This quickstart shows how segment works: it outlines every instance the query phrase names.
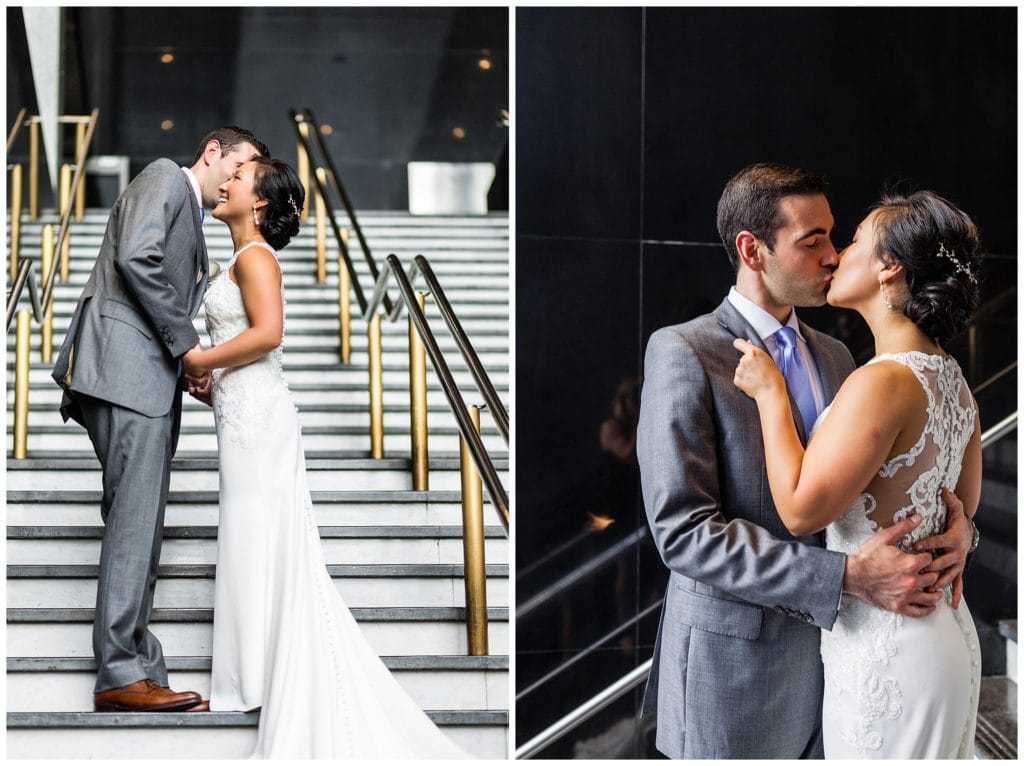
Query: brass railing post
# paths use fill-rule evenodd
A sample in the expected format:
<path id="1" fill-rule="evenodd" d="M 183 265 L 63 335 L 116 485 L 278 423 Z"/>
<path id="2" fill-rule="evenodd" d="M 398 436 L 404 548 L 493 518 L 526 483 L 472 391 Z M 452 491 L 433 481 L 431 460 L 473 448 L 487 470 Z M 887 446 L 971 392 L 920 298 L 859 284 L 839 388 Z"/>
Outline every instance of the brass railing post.
<path id="1" fill-rule="evenodd" d="M 29 216 L 32 221 L 39 219 L 39 202 L 38 198 L 40 149 L 39 144 L 39 121 L 37 117 L 32 117 L 29 124 Z"/>
<path id="2" fill-rule="evenodd" d="M 85 207 L 85 190 L 86 182 L 83 152 L 87 127 L 88 123 L 80 122 L 76 124 L 75 137 L 75 156 L 76 162 L 82 157 L 83 167 L 81 171 L 79 184 L 76 191 L 75 208 L 75 217 L 76 221 L 81 221 L 84 219 Z M 62 271 L 62 281 L 67 281 L 67 277 L 64 276 Z"/>
<path id="3" fill-rule="evenodd" d="M 59 204 L 58 217 L 62 218 L 65 212 L 70 210 L 72 203 L 71 197 L 72 167 L 69 163 L 61 166 L 59 182 Z M 70 268 L 69 259 L 71 232 L 70 225 L 66 229 L 60 252 L 60 270 L 62 283 L 68 281 Z M 47 278 L 49 271 L 44 270 L 43 281 Z"/>
<path id="4" fill-rule="evenodd" d="M 20 250 L 22 193 L 22 164 L 14 164 L 11 169 L 10 202 L 11 200 L 10 215 L 10 280 L 12 284 L 16 277 Z"/>
<path id="5" fill-rule="evenodd" d="M 42 362 L 49 364 L 52 360 L 52 335 L 53 303 L 52 300 L 46 310 L 40 330 L 40 357 Z M 50 272 L 54 256 L 54 229 L 52 224 L 45 224 L 42 230 L 41 254 L 40 261 L 42 278 L 45 282 L 46 277 Z"/>
<path id="6" fill-rule="evenodd" d="M 408 323 L 409 341 L 410 424 L 411 438 L 411 456 L 413 480 L 413 490 L 418 491 L 428 491 L 428 443 L 427 410 L 426 359 L 424 346 L 417 331 L 410 310 Z M 416 292 L 416 299 L 421 311 L 425 308 L 425 295 L 421 292 Z"/>
<path id="7" fill-rule="evenodd" d="M 316 217 L 315 226 L 316 258 L 316 279 L 318 284 L 325 284 L 327 275 L 327 226 L 326 203 L 319 191 L 320 187 L 326 189 L 326 174 L 322 168 L 317 168 L 315 172 L 320 184 L 314 192 L 315 198 L 315 213 Z"/>
<path id="8" fill-rule="evenodd" d="M 301 135 L 306 141 L 299 141 L 297 147 L 297 174 L 305 190 L 305 197 L 306 203 L 301 211 L 300 220 L 304 222 L 308 220 L 308 216 L 310 195 L 310 159 L 305 147 L 309 139 L 309 124 L 304 121 L 298 123 L 298 129 Z"/>
<path id="9" fill-rule="evenodd" d="M 466 441 L 460 435 L 460 457 L 462 484 L 462 498 L 464 573 L 468 649 L 470 655 L 479 656 L 488 654 L 488 639 L 482 486 Z M 475 428 L 479 431 L 479 408 L 471 405 L 468 409 Z"/>
<path id="10" fill-rule="evenodd" d="M 351 283 L 344 255 L 339 251 L 338 262 L 338 283 L 340 351 L 340 356 L 342 364 L 349 364 L 351 356 Z M 346 249 L 348 245 L 348 228 L 341 228 L 342 241 Z"/>
<path id="11" fill-rule="evenodd" d="M 31 312 L 25 308 L 18 312 L 16 330 L 15 400 L 13 456 L 16 459 L 24 459 L 27 455 L 28 404 L 29 387 Z"/>
<path id="12" fill-rule="evenodd" d="M 383 410 L 382 343 L 381 338 L 381 313 L 374 314 L 368 325 L 369 380 L 371 455 L 373 459 L 380 459 L 384 457 Z"/>

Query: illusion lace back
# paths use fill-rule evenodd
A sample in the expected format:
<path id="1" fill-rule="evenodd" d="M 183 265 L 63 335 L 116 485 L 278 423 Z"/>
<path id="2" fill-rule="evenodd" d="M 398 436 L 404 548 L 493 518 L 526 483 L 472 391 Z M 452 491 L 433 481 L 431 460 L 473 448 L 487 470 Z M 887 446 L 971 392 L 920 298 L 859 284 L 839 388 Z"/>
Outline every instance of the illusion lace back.
<path id="1" fill-rule="evenodd" d="M 215 377 L 213 399 L 219 450 L 219 516 L 210 707 L 214 712 L 261 709 L 255 758 L 463 758 L 468 756 L 450 742 L 400 686 L 371 647 L 335 587 L 326 568 L 307 483 L 298 415 L 282 373 L 281 346 L 247 365 L 220 371 Z M 207 328 L 214 345 L 223 344 L 250 326 L 238 286 L 228 275 L 238 253 L 208 288 L 205 299 Z"/>
<path id="2" fill-rule="evenodd" d="M 839 615 L 832 630 L 822 632 L 821 651 L 825 672 L 823 730 L 826 758 L 972 758 L 980 679 L 980 653 L 974 625 L 964 600 L 953 610 L 948 589 L 934 612 L 923 618 L 905 617 L 876 608 L 850 596 L 843 596 Z M 879 528 L 868 515 L 890 514 L 895 522 L 916 511 L 924 520 L 900 545 L 906 549 L 915 541 L 945 529 L 945 507 L 940 498 L 941 487 L 956 487 L 966 446 L 974 429 L 976 406 L 957 363 L 952 358 L 915 352 L 880 355 L 868 364 L 889 360 L 907 366 L 919 380 L 927 396 L 927 420 L 919 439 L 910 450 L 887 461 L 849 509 L 826 529 L 827 548 L 849 554 Z M 828 408 L 818 417 L 818 424 L 827 415 Z"/>

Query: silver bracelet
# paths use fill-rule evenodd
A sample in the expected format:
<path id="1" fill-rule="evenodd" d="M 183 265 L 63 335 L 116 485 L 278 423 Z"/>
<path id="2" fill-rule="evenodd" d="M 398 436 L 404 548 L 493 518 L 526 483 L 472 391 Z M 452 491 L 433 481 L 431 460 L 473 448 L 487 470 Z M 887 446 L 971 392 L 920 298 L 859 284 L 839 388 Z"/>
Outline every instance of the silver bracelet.
<path id="1" fill-rule="evenodd" d="M 971 544 L 967 552 L 969 554 L 974 553 L 978 546 L 980 541 L 980 533 L 977 526 L 976 526 L 971 518 L 967 517 L 968 522 L 971 524 L 973 535 Z"/>

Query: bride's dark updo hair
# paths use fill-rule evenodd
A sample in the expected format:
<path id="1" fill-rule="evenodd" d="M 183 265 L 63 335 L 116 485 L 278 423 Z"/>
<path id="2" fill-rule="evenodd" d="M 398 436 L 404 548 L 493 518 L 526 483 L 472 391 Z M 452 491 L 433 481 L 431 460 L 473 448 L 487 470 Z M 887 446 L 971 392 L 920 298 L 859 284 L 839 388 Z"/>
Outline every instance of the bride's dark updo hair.
<path id="1" fill-rule="evenodd" d="M 305 195 L 303 186 L 294 170 L 284 162 L 264 157 L 256 157 L 251 160 L 255 165 L 254 174 L 254 194 L 269 203 L 259 211 L 259 231 L 270 246 L 277 250 L 284 248 L 298 232 L 300 215 L 303 208 Z"/>
<path id="2" fill-rule="evenodd" d="M 926 336 L 942 343 L 966 329 L 971 313 L 979 302 L 981 247 L 978 229 L 969 216 L 950 202 L 931 191 L 922 190 L 906 195 L 887 192 L 875 206 L 874 231 L 876 252 L 883 262 L 902 265 L 910 295 L 899 308 Z"/>

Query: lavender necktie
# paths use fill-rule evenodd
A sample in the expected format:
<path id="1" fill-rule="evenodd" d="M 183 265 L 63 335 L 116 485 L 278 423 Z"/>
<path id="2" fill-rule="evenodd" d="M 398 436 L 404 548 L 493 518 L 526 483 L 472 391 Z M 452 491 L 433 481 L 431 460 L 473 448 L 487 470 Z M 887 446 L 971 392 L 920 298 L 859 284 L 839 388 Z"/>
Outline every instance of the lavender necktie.
<path id="1" fill-rule="evenodd" d="M 817 410 L 812 392 L 808 370 L 797 346 L 797 337 L 794 329 L 788 326 L 784 326 L 773 334 L 781 350 L 781 370 L 793 399 L 796 403 L 808 434 L 813 426 L 817 416 Z"/>

